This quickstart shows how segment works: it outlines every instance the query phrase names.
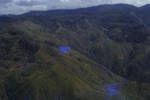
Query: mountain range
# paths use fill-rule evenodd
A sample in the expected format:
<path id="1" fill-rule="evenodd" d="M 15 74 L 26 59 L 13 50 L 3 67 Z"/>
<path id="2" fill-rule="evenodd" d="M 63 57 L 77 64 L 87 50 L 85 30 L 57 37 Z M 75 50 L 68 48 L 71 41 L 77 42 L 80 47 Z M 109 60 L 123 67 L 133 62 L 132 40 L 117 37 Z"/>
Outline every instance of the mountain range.
<path id="1" fill-rule="evenodd" d="M 92 7 L 69 10 L 32 11 L 21 15 L 4 15 L 0 16 L 0 88 L 0 100 L 149 100 L 150 98 L 150 57 L 150 12 L 149 14 L 150 5 L 146 5 L 142 7 L 137 7 L 125 4 L 119 4 L 115 5 L 103 5 Z"/>

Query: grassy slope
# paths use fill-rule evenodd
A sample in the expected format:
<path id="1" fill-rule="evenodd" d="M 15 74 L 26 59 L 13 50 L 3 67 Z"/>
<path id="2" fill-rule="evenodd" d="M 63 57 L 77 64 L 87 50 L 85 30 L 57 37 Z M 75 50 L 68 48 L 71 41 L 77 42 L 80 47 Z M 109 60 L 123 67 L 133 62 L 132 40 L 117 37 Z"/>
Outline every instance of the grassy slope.
<path id="1" fill-rule="evenodd" d="M 62 12 L 63 13 L 57 12 L 53 16 L 53 13 L 49 12 L 42 13 L 44 14 L 48 14 L 47 16 L 43 16 L 41 15 L 37 16 L 33 14 L 33 16 L 28 15 L 25 19 L 28 20 L 32 20 L 32 21 L 41 25 L 48 28 L 47 31 L 52 34 L 54 34 L 57 39 L 61 40 L 61 42 L 66 43 L 70 45 L 77 50 L 82 53 L 83 53 L 91 58 L 96 61 L 96 62 L 104 65 L 112 71 L 118 74 L 131 80 L 142 81 L 149 82 L 150 78 L 149 77 L 150 75 L 149 70 L 149 61 L 148 61 L 150 53 L 149 38 L 149 31 L 148 26 L 145 26 L 144 22 L 139 21 L 142 20 L 135 12 L 132 14 L 128 11 L 124 10 L 119 12 L 115 10 L 108 9 L 105 11 L 97 11 L 97 13 L 93 13 L 93 11 L 86 12 L 76 13 L 73 14 L 66 11 Z"/>
<path id="2" fill-rule="evenodd" d="M 103 89 L 99 90 L 101 92 L 97 93 L 98 86 L 103 87 L 104 84 L 114 82 L 118 79 L 117 76 L 113 75 L 111 76 L 110 72 L 106 73 L 104 69 L 98 66 L 102 66 L 94 62 L 78 52 L 72 49 L 70 53 L 65 55 L 60 55 L 58 48 L 59 45 L 62 45 L 61 41 L 57 40 L 45 32 L 45 33 L 41 32 L 42 28 L 41 27 L 30 22 L 25 22 L 21 24 L 19 23 L 7 26 L 5 26 L 10 28 L 5 30 L 4 29 L 1 37 L 5 39 L 9 37 L 12 42 L 12 46 L 8 46 L 7 49 L 9 49 L 7 54 L 5 55 L 6 59 L 1 58 L 1 69 L 2 73 L 4 73 L 1 77 L 1 92 L 0 96 L 2 100 L 44 100 L 54 100 L 58 98 L 61 98 L 66 100 L 73 99 L 77 100 L 79 98 L 85 99 L 103 97 Z M 20 48 L 23 46 L 19 44 L 21 39 L 25 39 L 23 43 L 24 48 Z M 4 42 L 7 46 L 9 42 Z M 38 48 L 38 50 L 34 51 L 34 48 Z M 8 37 L 4 37 L 7 35 L 8 33 Z M 7 57 L 11 55 L 13 57 Z"/>
<path id="3" fill-rule="evenodd" d="M 58 98 L 65 100 L 93 100 L 93 99 L 97 100 L 102 99 L 100 100 L 104 100 L 109 96 L 107 96 L 104 88 L 106 85 L 119 83 L 125 85 L 121 85 L 120 84 L 121 88 L 118 95 L 114 97 L 110 97 L 110 99 L 119 100 L 127 98 L 127 100 L 141 100 L 142 96 L 137 93 L 138 88 L 135 83 L 130 82 L 126 84 L 122 83 L 123 79 L 112 73 L 107 69 L 87 57 L 73 48 L 69 54 L 62 55 L 59 53 L 58 46 L 64 44 L 70 44 L 62 38 L 62 40 L 52 34 L 50 34 L 44 29 L 40 26 L 32 23 L 33 22 L 23 22 L 21 23 L 14 24 L 6 26 L 6 30 L 3 30 L 1 37 L 6 38 L 10 37 L 9 39 L 13 42 L 12 46 L 7 47 L 10 49 L 6 55 L 6 59 L 1 59 L 1 67 L 0 72 L 1 70 L 0 95 L 0 99 L 3 100 L 58 100 Z M 24 39 L 29 42 L 22 42 L 27 46 L 20 49 L 19 40 Z M 147 93 L 150 90 L 146 89 L 148 90 L 143 92 Z M 16 57 L 19 57 L 20 60 L 17 60 Z M 11 42 L 9 42 L 3 42 L 7 44 Z M 13 55 L 10 60 L 10 55 Z M 129 91 L 133 93 L 131 95 Z M 9 35 L 6 37 L 4 36 Z"/>

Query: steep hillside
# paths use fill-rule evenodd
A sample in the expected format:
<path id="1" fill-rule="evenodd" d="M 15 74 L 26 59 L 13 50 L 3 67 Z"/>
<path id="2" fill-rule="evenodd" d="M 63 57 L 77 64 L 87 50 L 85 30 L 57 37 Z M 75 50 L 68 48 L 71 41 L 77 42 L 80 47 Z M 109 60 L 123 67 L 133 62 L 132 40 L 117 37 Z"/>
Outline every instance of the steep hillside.
<path id="1" fill-rule="evenodd" d="M 148 19 L 148 15 L 140 13 L 141 9 L 145 9 L 145 7 L 141 8 L 134 7 L 134 6 L 120 4 L 118 5 L 106 5 L 87 8 L 72 10 L 61 10 L 41 12 L 32 12 L 17 16 L 1 16 L 0 19 L 0 81 L 0 100 L 100 100 L 150 100 L 150 83 L 150 72 L 149 62 L 150 56 L 150 33 L 149 24 L 145 20 L 145 15 Z"/>
<path id="2" fill-rule="evenodd" d="M 1 53 L 0 60 L 1 82 L 0 96 L 0 100 L 58 100 L 59 97 L 63 100 L 89 100 L 101 98 L 105 98 L 105 91 L 104 87 L 108 84 L 114 84 L 122 79 L 115 75 L 101 65 L 97 63 L 83 55 L 79 52 L 75 50 L 66 43 L 66 44 L 62 42 L 48 33 L 43 31 L 44 30 L 41 26 L 34 24 L 31 22 L 23 22 L 21 23 L 11 24 L 7 24 L 1 31 L 1 39 L 0 45 L 1 43 L 0 49 Z"/>
<path id="3" fill-rule="evenodd" d="M 64 42 L 69 44 L 75 49 L 96 61 L 96 62 L 105 66 L 114 72 L 131 80 L 142 81 L 147 82 L 150 80 L 149 77 L 150 76 L 149 69 L 149 55 L 150 54 L 149 47 L 150 40 L 149 39 L 150 31 L 148 23 L 145 22 L 145 17 L 149 14 L 143 13 L 148 11 L 148 7 L 144 6 L 140 8 L 135 7 L 130 5 L 119 4 L 117 5 L 106 5 L 86 8 L 73 10 L 58 10 L 54 11 L 36 12 L 31 12 L 23 15 L 11 17 L 12 18 L 19 21 L 25 20 L 26 21 L 31 21 L 37 24 L 44 26 L 50 34 L 55 34 L 55 36 Z"/>

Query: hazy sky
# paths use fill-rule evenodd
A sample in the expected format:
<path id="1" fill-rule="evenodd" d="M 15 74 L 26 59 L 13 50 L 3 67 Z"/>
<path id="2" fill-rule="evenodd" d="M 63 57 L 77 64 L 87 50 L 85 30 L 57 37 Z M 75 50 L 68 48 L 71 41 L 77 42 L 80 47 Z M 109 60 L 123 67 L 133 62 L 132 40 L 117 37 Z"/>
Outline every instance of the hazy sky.
<path id="1" fill-rule="evenodd" d="M 150 2 L 150 0 L 0 0 L 0 14 L 18 14 L 27 12 L 33 10 L 46 10 L 51 9 L 66 8 L 66 9 L 70 8 L 74 8 L 90 6 L 102 4 L 110 4 L 123 3 L 132 4 L 137 6 L 141 6 L 147 4 L 149 4 Z"/>

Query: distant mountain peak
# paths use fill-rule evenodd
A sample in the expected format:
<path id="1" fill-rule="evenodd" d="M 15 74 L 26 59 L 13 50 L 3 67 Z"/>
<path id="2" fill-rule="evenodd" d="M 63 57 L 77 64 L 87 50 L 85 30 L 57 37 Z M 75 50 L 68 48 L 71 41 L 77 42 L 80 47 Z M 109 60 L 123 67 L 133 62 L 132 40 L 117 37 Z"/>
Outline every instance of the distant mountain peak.
<path id="1" fill-rule="evenodd" d="M 150 4 L 147 4 L 143 6 L 140 8 L 149 9 L 150 9 Z"/>

